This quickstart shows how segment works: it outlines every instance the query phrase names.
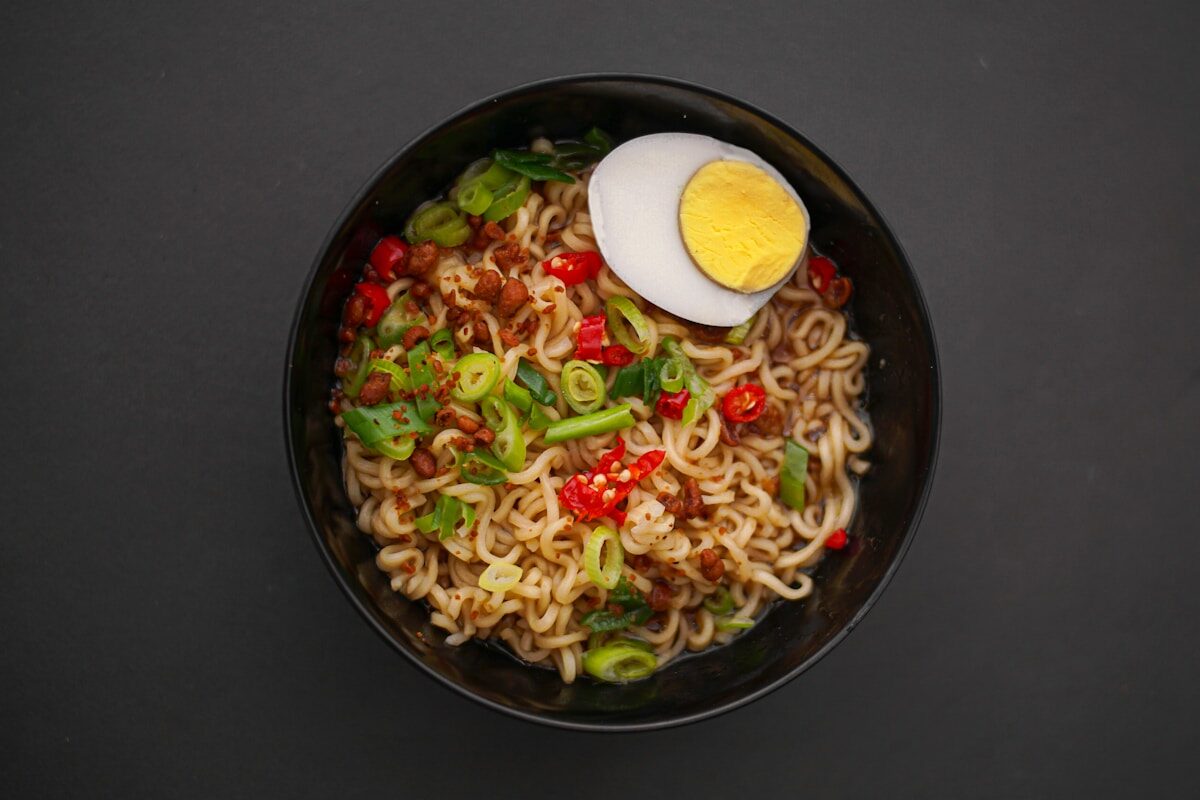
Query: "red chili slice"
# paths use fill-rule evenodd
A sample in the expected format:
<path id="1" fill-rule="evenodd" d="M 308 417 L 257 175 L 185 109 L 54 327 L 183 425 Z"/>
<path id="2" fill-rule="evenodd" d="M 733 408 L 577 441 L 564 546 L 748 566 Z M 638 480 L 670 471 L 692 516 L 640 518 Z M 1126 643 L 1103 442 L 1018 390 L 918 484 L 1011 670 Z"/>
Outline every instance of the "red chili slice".
<path id="1" fill-rule="evenodd" d="M 834 309 L 840 309 L 848 302 L 851 296 L 853 288 L 853 284 L 849 278 L 839 276 L 831 280 L 827 289 L 823 292 L 823 296 L 827 305 Z"/>
<path id="2" fill-rule="evenodd" d="M 577 338 L 577 348 L 573 358 L 580 360 L 600 362 L 602 358 L 606 319 L 605 315 L 599 314 L 582 318 Z"/>
<path id="3" fill-rule="evenodd" d="M 658 414 L 665 418 L 678 420 L 682 419 L 685 408 L 690 398 L 690 392 L 685 388 L 676 393 L 662 392 L 656 402 L 655 409 Z"/>
<path id="4" fill-rule="evenodd" d="M 611 366 L 625 366 L 632 363 L 635 359 L 635 355 L 625 346 L 617 344 L 607 347 L 603 349 L 601 359 L 603 364 Z"/>
<path id="5" fill-rule="evenodd" d="M 837 268 L 833 261 L 822 256 L 812 256 L 809 261 L 808 268 L 808 277 L 810 285 L 819 294 L 823 294 L 837 274 Z"/>
<path id="6" fill-rule="evenodd" d="M 543 268 L 546 273 L 558 278 L 566 285 L 573 285 L 581 283 L 588 279 L 593 279 L 598 275 L 602 265 L 601 257 L 597 252 L 584 252 L 564 253 L 553 256 L 542 263 Z"/>
<path id="7" fill-rule="evenodd" d="M 355 293 L 365 298 L 369 306 L 362 323 L 368 327 L 374 327 L 378 322 L 390 304 L 390 299 L 385 288 L 377 283 L 361 282 L 355 285 Z"/>
<path id="8" fill-rule="evenodd" d="M 397 236 L 385 236 L 376 245 L 370 255 L 370 263 L 380 277 L 386 280 L 391 280 L 401 274 L 409 254 L 409 245 Z M 395 269 L 399 266 L 400 270 Z"/>
<path id="9" fill-rule="evenodd" d="M 838 529 L 831 534 L 824 544 L 826 548 L 832 550 L 841 550 L 848 544 L 848 535 L 844 529 Z"/>
<path id="10" fill-rule="evenodd" d="M 733 423 L 743 423 L 755 421 L 764 412 L 766 405 L 766 398 L 764 390 L 756 384 L 746 384 L 735 388 L 725 395 L 722 402 L 722 410 L 726 419 Z"/>
<path id="11" fill-rule="evenodd" d="M 609 516 L 620 525 L 625 522 L 625 512 L 615 507 L 626 499 L 638 482 L 660 465 L 665 457 L 665 451 L 655 450 L 645 453 L 627 467 L 622 466 L 621 461 L 625 453 L 625 443 L 619 436 L 617 446 L 602 456 L 594 468 L 569 478 L 559 494 L 560 503 L 575 514 L 580 521 L 587 521 Z M 629 480 L 621 481 L 618 476 L 629 471 Z M 604 482 L 597 486 L 596 479 L 600 474 L 605 476 Z"/>

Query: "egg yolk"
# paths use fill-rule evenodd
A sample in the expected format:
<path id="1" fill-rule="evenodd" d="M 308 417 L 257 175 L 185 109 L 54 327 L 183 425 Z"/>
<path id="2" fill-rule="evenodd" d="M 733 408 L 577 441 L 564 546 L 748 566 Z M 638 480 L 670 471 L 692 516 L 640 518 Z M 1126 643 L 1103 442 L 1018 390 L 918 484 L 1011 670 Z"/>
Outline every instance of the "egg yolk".
<path id="1" fill-rule="evenodd" d="M 686 248 L 698 267 L 718 284 L 748 294 L 768 288 L 784 277 L 799 260 L 806 244 L 807 222 L 801 208 L 779 182 L 755 165 L 737 161 L 715 161 L 702 166 L 690 179 L 683 192 L 679 208 L 680 227 Z"/>

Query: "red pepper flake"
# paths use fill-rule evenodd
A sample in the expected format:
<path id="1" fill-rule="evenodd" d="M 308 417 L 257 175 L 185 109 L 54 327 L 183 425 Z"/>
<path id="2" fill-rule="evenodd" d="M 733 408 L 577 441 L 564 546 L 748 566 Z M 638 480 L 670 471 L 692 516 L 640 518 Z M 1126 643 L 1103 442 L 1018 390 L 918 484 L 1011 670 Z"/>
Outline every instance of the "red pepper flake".
<path id="1" fill-rule="evenodd" d="M 629 479 L 625 481 L 615 480 L 625 469 L 620 463 L 625 454 L 625 441 L 618 436 L 616 447 L 602 455 L 594 468 L 578 475 L 574 480 L 567 480 L 559 494 L 560 504 L 574 512 L 578 521 L 588 521 L 608 516 L 621 525 L 625 520 L 625 512 L 616 507 L 625 500 L 639 482 L 657 468 L 665 458 L 665 450 L 652 450 L 639 457 L 628 467 Z M 600 475 L 605 479 L 598 482 Z"/>
<path id="2" fill-rule="evenodd" d="M 848 540 L 848 535 L 844 529 L 838 529 L 829 536 L 825 543 L 825 547 L 831 550 L 840 550 L 847 546 Z"/>

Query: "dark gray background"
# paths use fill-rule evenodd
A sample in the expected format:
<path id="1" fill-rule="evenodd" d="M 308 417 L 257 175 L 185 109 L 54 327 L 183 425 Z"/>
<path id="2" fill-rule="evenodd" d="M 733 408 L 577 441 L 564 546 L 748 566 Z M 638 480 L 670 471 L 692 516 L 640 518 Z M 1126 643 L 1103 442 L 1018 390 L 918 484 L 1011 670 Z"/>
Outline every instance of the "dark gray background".
<path id="1" fill-rule="evenodd" d="M 1197 12 L 1155 3 L 962 6 L 937 3 L 606 3 L 586 4 L 321 3 L 130 3 L 91 8 L 20 2 L 0 9 L 0 259 L 5 280 L 0 317 L 6 422 L 0 425 L 3 549 L 0 553 L 0 772 L 8 796 L 647 796 L 1176 796 L 1197 790 L 1200 543 L 1196 521 L 1200 411 Z M 302 524 L 285 466 L 280 387 L 287 327 L 305 274 L 328 227 L 364 179 L 407 139 L 473 100 L 531 79 L 600 69 L 663 73 L 712 85 L 760 105 L 798 127 L 842 163 L 889 218 L 919 273 L 935 320 L 943 364 L 945 409 L 940 467 L 923 526 L 897 579 L 859 630 L 810 673 L 766 699 L 714 721 L 666 732 L 606 738 L 535 727 L 482 709 L 421 677 L 367 628 L 328 577 Z"/>

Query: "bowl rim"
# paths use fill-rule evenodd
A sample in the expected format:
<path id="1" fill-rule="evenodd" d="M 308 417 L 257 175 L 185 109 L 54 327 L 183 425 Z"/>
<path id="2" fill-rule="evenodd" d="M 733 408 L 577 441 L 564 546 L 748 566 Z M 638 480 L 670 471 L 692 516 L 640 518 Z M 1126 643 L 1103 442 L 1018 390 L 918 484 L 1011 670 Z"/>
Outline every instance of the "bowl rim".
<path id="1" fill-rule="evenodd" d="M 843 166 L 793 126 L 753 104 L 706 85 L 674 77 L 642 73 L 598 72 L 569 74 L 527 82 L 497 92 L 460 108 L 416 135 L 394 151 L 367 178 L 339 214 L 324 238 L 303 283 L 290 328 L 284 364 L 283 401 L 285 445 L 295 494 L 315 546 L 339 588 L 373 630 L 420 671 L 456 693 L 490 709 L 518 719 L 562 729 L 591 732 L 627 732 L 650 731 L 686 725 L 716 717 L 763 698 L 812 668 L 857 628 L 891 582 L 912 545 L 925 510 L 935 476 L 939 450 L 942 409 L 941 368 L 933 322 L 920 282 L 900 241 L 885 218 Z M 349 217 L 399 159 L 434 136 L 453 121 L 502 100 L 547 89 L 602 82 L 651 84 L 686 90 L 728 103 L 763 119 L 806 146 L 854 190 L 860 203 L 877 219 L 912 286 L 931 356 L 931 419 L 928 470 L 913 512 L 894 558 L 868 597 L 847 624 L 801 664 L 768 684 L 729 701 L 696 712 L 655 720 L 614 722 L 562 719 L 540 712 L 505 705 L 474 692 L 434 669 L 408 650 L 386 629 L 351 587 L 323 537 L 304 490 L 292 427 L 292 385 L 294 353 L 306 300 L 328 251 Z"/>

